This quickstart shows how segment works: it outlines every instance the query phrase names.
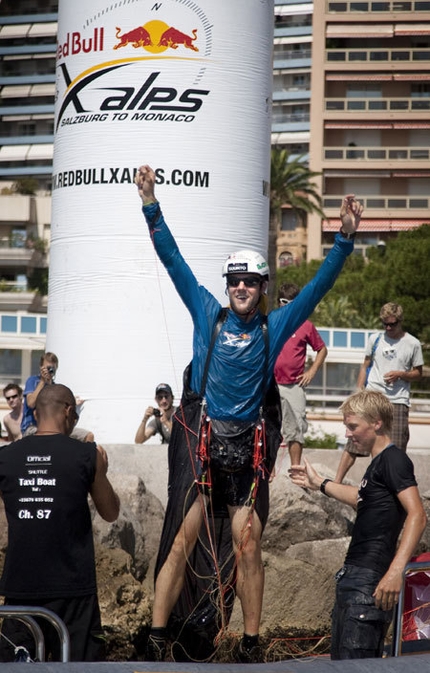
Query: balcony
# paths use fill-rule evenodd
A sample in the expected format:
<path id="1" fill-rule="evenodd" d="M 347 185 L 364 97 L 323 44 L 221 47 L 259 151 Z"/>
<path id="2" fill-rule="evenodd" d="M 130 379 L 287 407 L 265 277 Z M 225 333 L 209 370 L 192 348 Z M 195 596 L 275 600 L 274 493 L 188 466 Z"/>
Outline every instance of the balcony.
<path id="1" fill-rule="evenodd" d="M 331 161 L 337 161 L 359 160 L 385 162 L 401 160 L 404 161 L 430 161 L 430 147 L 349 147 L 324 147 L 324 160 Z"/>
<path id="2" fill-rule="evenodd" d="M 325 99 L 325 110 L 328 112 L 341 112 L 357 114 L 358 113 L 375 113 L 382 112 L 405 113 L 425 113 L 424 118 L 428 121 L 428 113 L 430 110 L 430 97 L 408 98 L 366 98 L 362 99 L 354 97 L 355 98 L 333 98 Z"/>
<path id="3" fill-rule="evenodd" d="M 359 195 L 358 198 L 363 205 L 367 217 L 401 218 L 422 219 L 423 223 L 430 221 L 430 197 L 423 195 L 371 195 L 363 196 Z M 333 216 L 338 214 L 339 204 L 343 200 L 343 195 L 323 195 L 323 203 L 322 207 L 330 218 L 333 214 L 328 211 L 334 210 Z"/>
<path id="4" fill-rule="evenodd" d="M 23 247 L 14 247 L 12 246 L 9 238 L 2 237 L 0 240 L 0 268 L 5 269 L 11 267 L 26 267 L 30 260 L 33 254 L 33 250 Z M 12 282 L 7 284 L 7 287 L 14 291 L 22 290 L 21 284 Z"/>
<path id="5" fill-rule="evenodd" d="M 332 49 L 326 50 L 326 64 L 335 63 L 337 66 L 340 63 L 361 63 L 376 64 L 380 66 L 381 63 L 393 63 L 398 68 L 401 63 L 409 64 L 428 63 L 430 60 L 430 48 L 368 48 L 370 49 L 359 48 L 351 49 Z"/>
<path id="6" fill-rule="evenodd" d="M 386 13 L 417 12 L 423 12 L 430 11 L 430 1 L 416 0 L 411 0 L 407 1 L 397 0 L 378 1 L 372 0 L 367 1 L 347 0 L 326 0 L 326 12 L 331 13 L 340 13 L 344 14 L 357 13 Z"/>

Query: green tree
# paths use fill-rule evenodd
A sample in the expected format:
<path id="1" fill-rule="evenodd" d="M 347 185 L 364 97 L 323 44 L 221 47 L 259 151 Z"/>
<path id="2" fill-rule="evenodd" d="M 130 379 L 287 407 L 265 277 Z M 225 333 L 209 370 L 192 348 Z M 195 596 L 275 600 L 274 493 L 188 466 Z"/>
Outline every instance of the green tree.
<path id="1" fill-rule="evenodd" d="M 269 266 L 272 272 L 277 268 L 277 262 L 276 247 L 277 237 L 281 227 L 282 209 L 283 205 L 289 205 L 297 215 L 301 223 L 305 225 L 307 213 L 317 212 L 322 218 L 326 218 L 321 208 L 322 200 L 316 185 L 311 180 L 320 173 L 311 171 L 305 162 L 303 154 L 293 160 L 286 149 L 274 147 L 271 151 L 271 175 L 270 198 L 269 246 Z M 269 285 L 269 308 L 273 307 L 275 303 L 276 289 L 276 278 Z"/>
<path id="2" fill-rule="evenodd" d="M 430 347 L 426 347 L 430 340 L 430 276 L 428 269 L 430 254 L 430 224 L 423 224 L 419 228 L 405 232 L 401 232 L 394 240 L 388 241 L 383 252 L 375 247 L 368 250 L 367 260 L 358 255 L 352 255 L 348 258 L 342 271 L 332 289 L 317 308 L 311 318 L 318 326 L 357 327 L 372 329 L 379 326 L 379 314 L 381 306 L 388 302 L 396 302 L 403 306 L 405 328 L 424 343 L 429 357 Z M 322 262 L 315 260 L 309 263 L 304 262 L 298 267 L 289 267 L 278 271 L 277 283 L 294 282 L 301 287 L 313 277 Z"/>
<path id="3" fill-rule="evenodd" d="M 13 191 L 20 194 L 27 195 L 35 195 L 38 188 L 38 182 L 36 178 L 30 177 L 24 177 L 17 180 L 12 186 Z"/>

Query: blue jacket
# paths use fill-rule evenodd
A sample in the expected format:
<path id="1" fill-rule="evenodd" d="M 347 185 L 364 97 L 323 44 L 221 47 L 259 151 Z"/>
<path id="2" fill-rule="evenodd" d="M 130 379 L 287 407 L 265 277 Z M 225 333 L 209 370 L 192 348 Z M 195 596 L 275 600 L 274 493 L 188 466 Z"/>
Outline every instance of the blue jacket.
<path id="1" fill-rule="evenodd" d="M 205 393 L 208 414 L 212 419 L 229 420 L 256 421 L 259 416 L 259 410 L 262 403 L 265 354 L 264 338 L 261 327 L 263 316 L 258 310 L 250 322 L 246 323 L 230 309 L 215 344 L 210 363 Z M 157 204 L 144 205 L 143 210 L 157 254 L 170 276 L 182 300 L 191 314 L 194 326 L 191 389 L 199 394 L 206 359 L 213 329 L 221 308 L 220 303 L 207 289 L 200 285 L 182 256 Z M 344 264 L 345 259 L 353 251 L 353 243 L 337 233 L 334 245 L 315 276 L 291 303 L 270 312 L 268 316 L 269 354 L 267 382 L 273 373 L 276 360 L 285 342 L 308 317 L 322 298 L 333 285 Z"/>

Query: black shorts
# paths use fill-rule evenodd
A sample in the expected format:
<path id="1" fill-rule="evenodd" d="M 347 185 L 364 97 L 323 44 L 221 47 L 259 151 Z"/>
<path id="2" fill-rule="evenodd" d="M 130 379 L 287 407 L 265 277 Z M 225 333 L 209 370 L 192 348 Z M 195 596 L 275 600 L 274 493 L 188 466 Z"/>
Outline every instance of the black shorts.
<path id="1" fill-rule="evenodd" d="M 223 503 L 226 505 L 234 507 L 239 506 L 250 506 L 255 478 L 254 468 L 250 467 L 242 471 L 235 472 L 231 472 L 215 469 L 211 469 L 212 485 L 215 500 Z"/>
<path id="2" fill-rule="evenodd" d="M 21 605 L 42 607 L 50 609 L 63 620 L 69 632 L 70 638 L 70 661 L 105 661 L 105 640 L 101 624 L 100 613 L 97 595 L 92 594 L 87 596 L 51 599 L 17 599 L 5 598 L 5 605 L 16 606 Z M 33 637 L 24 623 L 11 618 L 3 620 L 2 633 L 16 646 L 20 645 L 25 647 L 34 660 L 36 651 Z M 45 660 L 61 661 L 61 643 L 56 629 L 46 619 L 35 617 L 42 630 L 45 642 Z M 15 657 L 14 646 L 8 643 L 5 638 L 0 637 L 0 662 L 13 662 Z"/>

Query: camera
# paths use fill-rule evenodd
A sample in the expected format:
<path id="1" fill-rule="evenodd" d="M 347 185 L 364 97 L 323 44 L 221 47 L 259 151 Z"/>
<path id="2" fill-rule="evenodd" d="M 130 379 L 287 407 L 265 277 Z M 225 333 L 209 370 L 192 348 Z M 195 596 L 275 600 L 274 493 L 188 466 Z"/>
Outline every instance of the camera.
<path id="1" fill-rule="evenodd" d="M 161 413 L 159 409 L 154 409 L 153 412 L 153 416 L 156 417 L 160 417 L 161 415 Z"/>
<path id="2" fill-rule="evenodd" d="M 55 368 L 51 366 L 47 367 L 47 369 L 51 376 L 53 376 L 55 373 Z"/>

